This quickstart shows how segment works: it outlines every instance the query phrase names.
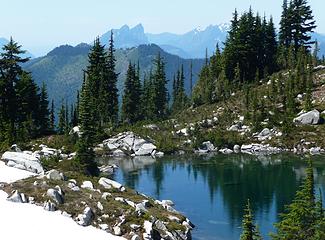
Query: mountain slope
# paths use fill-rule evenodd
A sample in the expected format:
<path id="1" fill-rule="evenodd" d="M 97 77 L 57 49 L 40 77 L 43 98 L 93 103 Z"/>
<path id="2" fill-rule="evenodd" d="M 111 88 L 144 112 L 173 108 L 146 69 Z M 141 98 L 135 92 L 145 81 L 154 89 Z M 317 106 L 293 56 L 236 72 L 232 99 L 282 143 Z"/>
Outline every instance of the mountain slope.
<path id="1" fill-rule="evenodd" d="M 75 102 L 77 90 L 81 87 L 83 76 L 83 69 L 86 69 L 88 62 L 88 54 L 90 46 L 86 44 L 81 44 L 75 47 L 66 45 L 56 48 L 43 57 L 34 59 L 25 64 L 24 68 L 28 71 L 32 72 L 33 77 L 39 85 L 44 81 L 47 85 L 50 99 L 54 99 L 57 106 L 61 104 L 64 98 L 69 103 Z M 152 62 L 159 52 L 160 52 L 166 64 L 166 74 L 168 81 L 168 88 L 170 92 L 172 88 L 172 77 L 183 63 L 186 78 L 185 87 L 188 93 L 190 88 L 189 78 L 190 74 L 190 66 L 191 60 L 187 59 L 183 59 L 175 55 L 164 52 L 161 48 L 156 45 L 150 45 L 140 45 L 139 47 L 119 50 L 116 51 L 116 57 L 117 61 L 116 70 L 119 74 L 118 87 L 120 91 L 120 97 L 123 87 L 127 68 L 129 61 L 136 63 L 139 61 L 142 76 L 149 73 L 153 66 Z M 204 63 L 204 60 L 196 59 L 193 62 L 193 85 L 196 81 L 200 70 Z"/>

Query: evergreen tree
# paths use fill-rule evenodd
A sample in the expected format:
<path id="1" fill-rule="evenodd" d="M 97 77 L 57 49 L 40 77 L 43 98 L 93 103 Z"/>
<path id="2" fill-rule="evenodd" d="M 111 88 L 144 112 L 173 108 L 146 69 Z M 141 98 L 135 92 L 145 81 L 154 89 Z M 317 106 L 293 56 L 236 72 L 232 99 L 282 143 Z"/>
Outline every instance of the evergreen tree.
<path id="1" fill-rule="evenodd" d="M 308 5 L 307 0 L 294 0 L 290 2 L 290 4 L 291 12 L 292 16 L 290 16 L 292 21 L 290 23 L 292 27 L 292 32 L 291 30 L 293 42 L 295 49 L 296 52 L 298 52 L 299 48 L 303 46 L 310 49 L 310 45 L 314 43 L 314 41 L 311 41 L 311 37 L 310 35 L 316 27 L 316 23 L 312 14 L 312 11 L 310 6 Z"/>
<path id="2" fill-rule="evenodd" d="M 106 94 L 107 86 L 106 82 L 109 78 L 105 75 L 106 67 L 106 57 L 104 47 L 100 43 L 99 38 L 96 38 L 88 56 L 88 60 L 89 64 L 88 64 L 86 73 L 90 91 L 91 93 L 91 102 L 93 103 L 94 117 L 94 126 L 98 135 L 99 135 L 102 130 L 102 127 L 104 123 L 103 114 L 107 114 L 107 110 L 104 106 L 109 96 Z"/>
<path id="3" fill-rule="evenodd" d="M 55 107 L 54 100 L 51 101 L 50 117 L 50 128 L 51 132 L 54 132 L 55 130 Z"/>
<path id="4" fill-rule="evenodd" d="M 188 99 L 187 100 L 187 96 L 185 92 L 184 83 L 185 80 L 184 71 L 183 65 L 182 64 L 180 72 L 179 69 L 177 73 L 177 78 L 175 79 L 174 80 L 173 99 L 172 110 L 173 113 L 176 113 L 182 110 L 186 107 Z"/>
<path id="5" fill-rule="evenodd" d="M 199 75 L 199 79 L 196 84 L 193 91 L 193 102 L 195 106 L 198 106 L 203 104 L 206 103 L 212 102 L 212 91 L 210 91 L 210 87 L 208 87 L 212 85 L 211 83 L 212 79 L 210 77 L 210 71 L 208 66 L 203 66 L 203 67 Z"/>
<path id="6" fill-rule="evenodd" d="M 318 56 L 320 50 L 318 41 L 316 39 L 313 51 L 313 66 L 315 67 L 317 66 L 319 61 Z"/>
<path id="7" fill-rule="evenodd" d="M 288 8 L 288 0 L 283 0 L 282 12 L 280 24 L 279 37 L 279 43 L 287 48 L 291 45 L 292 39 L 292 35 L 291 16 L 291 9 Z"/>
<path id="8" fill-rule="evenodd" d="M 77 153 L 74 162 L 77 170 L 84 172 L 85 174 L 94 176 L 100 174 L 96 163 L 94 160 L 95 156 L 92 146 L 93 147 L 95 135 L 95 128 L 94 130 L 95 122 L 95 118 L 94 111 L 95 111 L 93 107 L 92 98 L 90 86 L 90 82 L 87 77 L 83 89 L 81 93 L 79 111 L 79 116 L 81 136 L 79 138 L 77 144 Z"/>
<path id="9" fill-rule="evenodd" d="M 40 97 L 39 114 L 40 130 L 40 134 L 42 135 L 47 134 L 49 133 L 50 125 L 50 118 L 49 105 L 48 96 L 45 83 L 43 83 L 41 88 Z"/>
<path id="10" fill-rule="evenodd" d="M 256 226 L 255 227 L 252 211 L 250 206 L 250 202 L 248 199 L 246 207 L 244 211 L 245 213 L 243 217 L 242 226 L 242 233 L 240 237 L 240 240 L 260 240 L 262 239 L 260 234 Z"/>
<path id="11" fill-rule="evenodd" d="M 15 89 L 17 100 L 17 115 L 16 121 L 18 134 L 17 136 L 17 140 L 25 141 L 38 136 L 39 134 L 40 112 L 39 114 L 40 99 L 38 94 L 39 88 L 34 82 L 30 74 L 23 71 L 20 75 L 19 80 L 16 85 Z"/>
<path id="12" fill-rule="evenodd" d="M 136 72 L 135 66 L 130 63 L 129 64 L 127 74 L 124 87 L 124 91 L 122 107 L 122 115 L 121 113 L 122 122 L 130 124 L 132 124 L 140 120 L 141 118 L 141 104 L 140 106 L 141 100 L 141 85 L 139 77 L 139 71 Z"/>
<path id="13" fill-rule="evenodd" d="M 1 89 L 0 98 L 0 102 L 1 120 L 4 121 L 5 129 L 2 129 L 1 132 L 6 132 L 6 136 L 10 136 L 9 143 L 10 144 L 17 140 L 17 130 L 16 128 L 17 124 L 17 114 L 18 102 L 15 87 L 19 80 L 19 77 L 23 72 L 21 64 L 27 62 L 30 58 L 22 58 L 20 55 L 25 53 L 25 51 L 21 50 L 21 46 L 17 43 L 11 38 L 8 44 L 4 45 L 3 51 L 0 55 L 0 85 Z"/>
<path id="14" fill-rule="evenodd" d="M 162 119 L 166 117 L 168 112 L 168 93 L 166 85 L 167 85 L 167 81 L 165 71 L 165 65 L 159 51 L 157 58 L 154 61 L 154 65 L 153 82 L 153 86 L 154 92 L 153 96 L 154 108 L 154 115 L 156 119 Z"/>
<path id="15" fill-rule="evenodd" d="M 150 70 L 149 77 L 144 77 L 144 79 L 142 91 L 142 97 L 141 104 L 143 109 L 142 114 L 144 119 L 147 120 L 154 120 L 155 116 L 154 115 L 155 108 L 154 99 L 155 92 L 153 84 L 153 78 L 152 73 Z"/>
<path id="16" fill-rule="evenodd" d="M 287 206 L 286 213 L 281 215 L 281 221 L 275 224 L 277 229 L 277 233 L 272 235 L 272 239 L 302 239 L 306 240 L 311 239 L 315 239 L 315 228 L 319 219 L 316 209 L 315 195 L 314 188 L 314 181 L 313 170 L 311 161 L 309 161 L 309 165 L 306 171 L 307 172 L 307 176 L 300 190 L 296 194 L 295 198 L 291 204 Z"/>
<path id="17" fill-rule="evenodd" d="M 66 127 L 67 123 L 66 122 L 66 111 L 65 106 L 62 102 L 61 108 L 59 112 L 58 119 L 58 134 L 63 135 L 61 134 L 65 134 Z"/>
<path id="18" fill-rule="evenodd" d="M 111 39 L 110 37 L 108 52 L 106 61 L 107 67 L 107 81 L 104 85 L 104 88 L 107 88 L 105 96 L 106 95 L 104 108 L 106 113 L 104 120 L 114 125 L 117 124 L 118 118 L 118 92 L 117 85 L 118 75 L 115 70 L 116 66 L 115 51 L 114 45 L 113 32 L 111 32 Z"/>

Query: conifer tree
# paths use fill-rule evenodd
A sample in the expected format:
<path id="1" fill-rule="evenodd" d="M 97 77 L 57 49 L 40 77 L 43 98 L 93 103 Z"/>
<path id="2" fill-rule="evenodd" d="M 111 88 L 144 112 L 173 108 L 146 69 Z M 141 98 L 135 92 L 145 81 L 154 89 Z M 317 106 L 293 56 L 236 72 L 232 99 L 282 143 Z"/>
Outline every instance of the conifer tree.
<path id="1" fill-rule="evenodd" d="M 49 107 L 48 109 L 49 105 L 48 96 L 45 83 L 43 82 L 41 89 L 40 96 L 39 114 L 40 128 L 40 134 L 43 135 L 48 133 L 50 128 L 50 116 Z"/>
<path id="2" fill-rule="evenodd" d="M 106 62 L 107 66 L 107 83 L 103 85 L 107 90 L 105 95 L 108 95 L 105 99 L 105 104 L 104 108 L 107 115 L 105 116 L 104 120 L 109 122 L 110 124 L 115 125 L 117 124 L 118 118 L 118 92 L 117 85 L 118 75 L 116 72 L 116 63 L 115 52 L 113 35 L 113 31 L 112 30 L 111 35 Z"/>
<path id="3" fill-rule="evenodd" d="M 67 123 L 66 122 L 66 111 L 65 106 L 62 102 L 61 108 L 59 112 L 58 119 L 58 134 L 63 135 L 61 134 L 65 134 L 66 127 Z"/>
<path id="4" fill-rule="evenodd" d="M 307 240 L 311 239 L 315 239 L 315 228 L 319 219 L 316 209 L 315 195 L 314 188 L 314 180 L 313 169 L 311 161 L 309 161 L 309 165 L 306 171 L 307 176 L 300 190 L 296 194 L 295 198 L 292 203 L 288 206 L 285 213 L 281 215 L 281 221 L 275 224 L 277 229 L 277 233 L 272 235 L 272 239 L 303 239 Z"/>
<path id="5" fill-rule="evenodd" d="M 31 138 L 35 138 L 39 135 L 40 115 L 39 109 L 40 105 L 40 100 L 38 92 L 39 90 L 38 86 L 35 84 L 30 74 L 23 71 L 20 75 L 19 80 L 16 84 L 15 89 L 17 100 L 17 116 L 16 120 L 18 135 L 16 140 L 20 140 L 25 141 Z"/>
<path id="6" fill-rule="evenodd" d="M 153 97 L 154 107 L 154 115 L 156 119 L 162 119 L 166 117 L 168 112 L 168 93 L 166 85 L 167 85 L 167 81 L 165 71 L 165 65 L 159 51 L 156 59 L 154 61 L 153 85 L 154 91 Z"/>
<path id="7" fill-rule="evenodd" d="M 289 48 L 290 44 L 291 46 L 292 38 L 292 33 L 291 18 L 291 9 L 288 8 L 288 0 L 283 0 L 282 12 L 280 24 L 279 39 L 279 43 L 285 47 L 285 48 Z"/>
<path id="8" fill-rule="evenodd" d="M 76 169 L 88 175 L 97 176 L 99 172 L 96 162 L 94 161 L 95 155 L 92 147 L 93 147 L 95 135 L 95 128 L 94 130 L 95 122 L 95 118 L 91 92 L 90 86 L 90 82 L 87 77 L 83 89 L 81 93 L 80 99 L 79 114 L 79 118 L 81 135 L 78 139 L 77 146 L 77 153 L 74 161 Z"/>
<path id="9" fill-rule="evenodd" d="M 136 72 L 135 66 L 130 63 L 129 64 L 127 74 L 124 87 L 124 91 L 122 107 L 122 115 L 121 113 L 122 122 L 130 124 L 132 124 L 140 120 L 141 118 L 141 104 L 140 106 L 141 100 L 141 85 L 139 77 L 139 71 Z"/>
<path id="10" fill-rule="evenodd" d="M 182 110 L 186 107 L 188 99 L 187 100 L 187 96 L 185 92 L 184 83 L 185 79 L 184 72 L 184 68 L 182 64 L 181 69 L 182 70 L 178 70 L 176 79 L 174 79 L 173 99 L 172 110 L 173 113 L 176 113 Z"/>
<path id="11" fill-rule="evenodd" d="M 54 100 L 51 101 L 50 117 L 50 128 L 51 132 L 54 132 L 55 130 L 55 107 Z"/>
<path id="12" fill-rule="evenodd" d="M 256 226 L 255 227 L 252 211 L 250 206 L 250 202 L 248 199 L 246 207 L 244 211 L 245 213 L 243 217 L 242 226 L 242 233 L 240 237 L 240 240 L 260 240 L 262 239 L 260 234 Z"/>
<path id="13" fill-rule="evenodd" d="M 18 102 L 15 87 L 19 80 L 19 77 L 23 72 L 21 64 L 27 62 L 30 58 L 22 58 L 20 55 L 25 53 L 25 51 L 21 50 L 21 46 L 16 43 L 11 37 L 8 44 L 4 45 L 3 51 L 0 55 L 0 76 L 1 84 L 0 82 L 1 90 L 0 96 L 1 100 L 1 105 L 0 109 L 1 113 L 1 120 L 5 122 L 6 128 L 1 131 L 7 132 L 6 136 L 10 136 L 9 144 L 13 143 L 16 139 L 17 135 L 16 122 L 17 124 L 17 108 Z"/>
<path id="14" fill-rule="evenodd" d="M 142 100 L 141 100 L 143 111 L 142 110 L 143 119 L 148 120 L 154 120 L 155 116 L 154 115 L 155 104 L 154 103 L 154 98 L 155 92 L 153 84 L 153 78 L 151 70 L 148 77 L 144 77 L 144 79 L 142 91 Z"/>

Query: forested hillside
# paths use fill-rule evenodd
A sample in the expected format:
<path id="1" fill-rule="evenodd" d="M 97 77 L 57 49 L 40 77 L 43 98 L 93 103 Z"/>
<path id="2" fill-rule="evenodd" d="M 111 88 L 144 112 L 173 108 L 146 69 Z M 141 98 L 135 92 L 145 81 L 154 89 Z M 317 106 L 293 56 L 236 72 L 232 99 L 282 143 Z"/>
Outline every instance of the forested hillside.
<path id="1" fill-rule="evenodd" d="M 56 105 L 60 105 L 62 101 L 66 101 L 70 104 L 76 101 L 77 90 L 80 90 L 83 77 L 83 70 L 85 70 L 88 63 L 87 57 L 91 46 L 85 44 L 81 44 L 75 47 L 69 46 L 61 46 L 50 52 L 44 57 L 33 59 L 24 65 L 24 69 L 31 72 L 37 84 L 44 82 L 48 87 L 49 98 L 55 100 Z M 141 71 L 142 81 L 145 74 L 149 74 L 150 70 L 153 68 L 152 61 L 160 51 L 166 65 L 166 74 L 168 81 L 168 88 L 171 93 L 172 87 L 172 78 L 182 64 L 184 65 L 185 79 L 185 87 L 188 94 L 190 89 L 189 79 L 190 77 L 190 66 L 192 61 L 193 69 L 193 82 L 196 82 L 199 73 L 205 61 L 198 59 L 193 60 L 187 59 L 183 59 L 177 56 L 166 53 L 156 45 L 142 45 L 138 47 L 124 50 L 116 50 L 116 57 L 117 61 L 116 66 L 116 72 L 119 73 L 118 86 L 121 94 L 123 87 L 129 61 L 136 64 L 139 62 Z"/>

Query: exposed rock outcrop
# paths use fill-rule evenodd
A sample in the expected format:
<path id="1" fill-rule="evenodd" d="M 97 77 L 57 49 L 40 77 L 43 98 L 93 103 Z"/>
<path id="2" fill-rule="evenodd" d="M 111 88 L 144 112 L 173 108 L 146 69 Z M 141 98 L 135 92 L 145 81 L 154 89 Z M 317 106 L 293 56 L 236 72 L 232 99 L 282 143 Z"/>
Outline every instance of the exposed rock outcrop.
<path id="1" fill-rule="evenodd" d="M 13 167 L 24 170 L 39 174 L 44 172 L 44 170 L 41 164 L 39 159 L 32 155 L 21 152 L 11 152 L 7 151 L 2 155 L 2 159 L 6 161 L 8 166 Z"/>
<path id="2" fill-rule="evenodd" d="M 305 113 L 300 114 L 300 115 L 293 120 L 294 123 L 298 125 L 317 125 L 320 121 L 320 112 L 317 110 L 312 110 L 312 111 Z"/>
<path id="3" fill-rule="evenodd" d="M 103 142 L 103 146 L 109 150 L 113 156 L 123 156 L 127 155 L 131 156 L 155 156 L 157 148 L 152 142 L 144 139 L 136 135 L 132 132 L 124 132 L 104 141 Z"/>

